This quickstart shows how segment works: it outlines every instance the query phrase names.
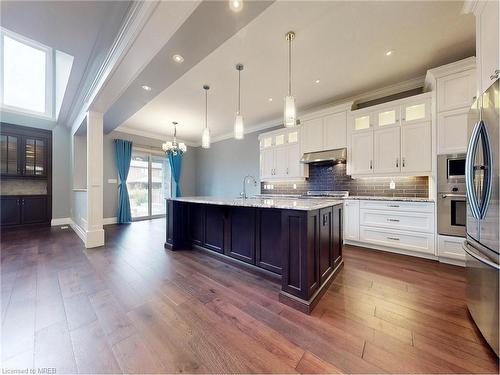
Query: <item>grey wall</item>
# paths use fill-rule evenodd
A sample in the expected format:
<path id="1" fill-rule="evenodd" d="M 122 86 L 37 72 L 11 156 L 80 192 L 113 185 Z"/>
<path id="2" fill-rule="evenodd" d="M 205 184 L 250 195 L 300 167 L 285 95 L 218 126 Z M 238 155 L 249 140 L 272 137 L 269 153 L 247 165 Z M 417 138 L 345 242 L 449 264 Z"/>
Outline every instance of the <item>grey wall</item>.
<path id="1" fill-rule="evenodd" d="M 104 136 L 103 143 L 103 175 L 103 218 L 109 218 L 116 217 L 117 209 L 118 191 L 118 187 L 117 183 L 108 183 L 108 179 L 114 179 L 118 180 L 118 175 L 116 167 L 115 153 L 113 139 L 123 139 L 132 141 L 134 145 L 155 150 L 161 150 L 161 146 L 164 140 L 160 139 L 156 139 L 124 133 L 118 131 L 114 131 Z M 181 188 L 183 196 L 195 195 L 196 191 L 196 149 L 188 146 L 188 150 L 184 155 L 181 176 Z"/>
<path id="2" fill-rule="evenodd" d="M 260 155 L 258 137 L 260 133 L 274 130 L 274 128 L 258 132 L 246 134 L 243 140 L 230 139 L 218 142 L 212 144 L 210 149 L 197 148 L 196 161 L 197 174 L 196 185 L 196 195 L 209 196 L 222 196 L 235 197 L 239 195 L 242 190 L 242 181 L 245 175 L 252 175 L 259 181 L 259 162 Z M 247 184 L 247 192 L 250 194 L 257 194 L 261 191 L 259 183 L 254 188 L 253 184 Z"/>
<path id="3" fill-rule="evenodd" d="M 17 125 L 28 126 L 36 128 L 52 130 L 52 187 L 53 191 L 52 208 L 52 215 L 53 219 L 70 217 L 71 197 L 71 174 L 70 167 L 71 161 L 70 134 L 70 130 L 62 125 L 55 125 L 53 122 L 49 121 L 7 112 L 0 112 L 1 117 L 1 121 Z"/>

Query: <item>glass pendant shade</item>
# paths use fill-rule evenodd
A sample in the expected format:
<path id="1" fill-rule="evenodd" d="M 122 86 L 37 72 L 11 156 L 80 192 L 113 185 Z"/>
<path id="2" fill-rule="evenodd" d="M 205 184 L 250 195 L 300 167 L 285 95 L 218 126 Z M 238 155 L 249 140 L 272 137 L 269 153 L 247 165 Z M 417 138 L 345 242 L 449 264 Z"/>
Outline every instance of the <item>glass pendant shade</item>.
<path id="1" fill-rule="evenodd" d="M 210 136 L 210 131 L 208 127 L 206 128 L 204 128 L 202 135 L 202 148 L 208 149 L 209 147 L 210 149 L 210 141 L 211 143 Z"/>
<path id="2" fill-rule="evenodd" d="M 236 115 L 234 126 L 234 138 L 240 140 L 244 138 L 244 128 L 243 117 L 239 114 Z"/>
<path id="3" fill-rule="evenodd" d="M 287 127 L 292 127 L 296 126 L 296 111 L 295 100 L 293 96 L 286 96 L 284 102 L 284 126 Z"/>

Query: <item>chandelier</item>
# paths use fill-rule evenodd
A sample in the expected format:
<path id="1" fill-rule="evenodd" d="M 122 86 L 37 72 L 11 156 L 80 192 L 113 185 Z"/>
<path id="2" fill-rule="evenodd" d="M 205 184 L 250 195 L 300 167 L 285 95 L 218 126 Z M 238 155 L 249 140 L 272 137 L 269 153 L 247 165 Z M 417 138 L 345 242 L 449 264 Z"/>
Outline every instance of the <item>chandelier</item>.
<path id="1" fill-rule="evenodd" d="M 187 149 L 186 144 L 182 142 L 178 143 L 176 137 L 176 127 L 178 123 L 177 122 L 173 122 L 174 128 L 174 137 L 172 142 L 168 141 L 162 144 L 162 149 L 167 155 L 171 154 L 176 155 L 179 153 L 181 155 L 188 150 Z"/>

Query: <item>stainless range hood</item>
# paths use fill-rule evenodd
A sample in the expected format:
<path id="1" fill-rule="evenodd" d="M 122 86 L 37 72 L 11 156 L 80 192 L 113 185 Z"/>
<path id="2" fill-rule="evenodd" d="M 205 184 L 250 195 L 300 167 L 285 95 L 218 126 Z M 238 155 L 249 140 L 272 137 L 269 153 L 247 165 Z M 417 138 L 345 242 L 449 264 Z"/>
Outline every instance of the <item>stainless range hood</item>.
<path id="1" fill-rule="evenodd" d="M 336 149 L 324 151 L 305 153 L 301 158 L 300 162 L 306 164 L 316 163 L 333 162 L 345 162 L 347 157 L 347 148 L 339 148 L 341 149 Z"/>

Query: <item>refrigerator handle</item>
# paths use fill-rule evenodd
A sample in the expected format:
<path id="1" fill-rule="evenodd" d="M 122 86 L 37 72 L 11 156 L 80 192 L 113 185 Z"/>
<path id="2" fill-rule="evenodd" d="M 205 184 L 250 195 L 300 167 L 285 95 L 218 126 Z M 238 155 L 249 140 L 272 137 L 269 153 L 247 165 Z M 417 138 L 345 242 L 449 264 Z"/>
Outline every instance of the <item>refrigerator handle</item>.
<path id="1" fill-rule="evenodd" d="M 487 128 L 483 121 L 481 121 L 480 130 L 481 137 L 483 141 L 483 149 L 485 153 L 485 173 L 484 186 L 481 191 L 483 195 L 481 201 L 481 206 L 479 212 L 481 221 L 485 217 L 487 209 L 489 205 L 491 197 L 491 191 L 493 175 L 492 174 L 492 162 L 493 164 L 490 139 L 488 133 Z"/>
<path id="2" fill-rule="evenodd" d="M 476 153 L 477 143 L 479 139 L 479 133 L 481 120 L 474 125 L 467 149 L 465 171 L 466 194 L 471 210 L 472 214 L 475 219 L 479 220 L 480 213 L 477 201 L 477 198 L 473 182 L 474 170 L 474 166 L 473 159 Z"/>

